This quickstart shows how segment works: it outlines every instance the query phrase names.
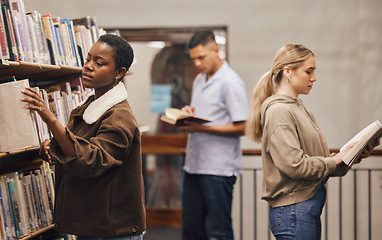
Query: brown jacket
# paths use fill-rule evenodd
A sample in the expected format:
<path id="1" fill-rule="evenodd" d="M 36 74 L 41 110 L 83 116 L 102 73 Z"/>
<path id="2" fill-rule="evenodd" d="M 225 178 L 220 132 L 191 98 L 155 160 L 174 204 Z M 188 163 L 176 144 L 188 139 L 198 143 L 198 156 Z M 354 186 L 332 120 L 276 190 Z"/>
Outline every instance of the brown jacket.
<path id="1" fill-rule="evenodd" d="M 144 188 L 143 184 L 141 158 L 141 143 L 140 132 L 136 120 L 127 100 L 127 93 L 123 82 L 118 85 L 96 100 L 91 95 L 83 104 L 72 111 L 66 130 L 75 147 L 76 158 L 63 156 L 54 138 L 51 142 L 51 153 L 56 163 L 55 188 L 56 192 L 55 211 L 55 229 L 63 233 L 68 233 L 82 236 L 110 238 L 133 235 L 142 233 L 145 229 Z"/>
<path id="2" fill-rule="evenodd" d="M 262 144 L 263 176 L 263 193 L 262 198 L 269 202 L 272 207 L 276 207 L 283 206 L 300 202 L 307 200 L 313 196 L 320 184 L 331 176 L 342 176 L 346 174 L 349 169 L 345 164 L 336 167 L 336 163 L 330 154 L 326 141 L 313 116 L 304 106 L 300 99 L 282 95 L 273 95 L 265 100 L 262 106 L 261 116 L 263 129 Z"/>

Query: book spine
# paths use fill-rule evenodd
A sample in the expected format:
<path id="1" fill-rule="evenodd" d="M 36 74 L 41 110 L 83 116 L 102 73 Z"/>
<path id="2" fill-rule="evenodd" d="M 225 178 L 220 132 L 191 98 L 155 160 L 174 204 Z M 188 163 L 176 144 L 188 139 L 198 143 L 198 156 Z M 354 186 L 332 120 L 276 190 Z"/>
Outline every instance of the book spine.
<path id="1" fill-rule="evenodd" d="M 50 19 L 52 20 L 53 28 L 53 34 L 57 43 L 60 60 L 61 64 L 64 65 L 68 65 L 68 60 L 66 57 L 62 41 L 62 39 L 59 27 L 59 21 L 56 16 L 56 18 Z"/>
<path id="2" fill-rule="evenodd" d="M 27 213 L 26 200 L 24 196 L 23 189 L 19 176 L 18 172 L 15 172 L 11 174 L 11 175 L 14 182 L 15 194 L 15 198 L 17 203 L 19 207 L 20 222 L 21 224 L 20 229 L 22 230 L 23 236 L 29 234 L 30 230 L 28 218 Z"/>
<path id="3" fill-rule="evenodd" d="M 20 60 L 22 61 L 26 61 L 27 63 L 28 59 L 26 53 L 23 48 L 22 41 L 20 33 L 20 24 L 15 13 L 11 10 L 9 10 L 9 14 L 11 21 L 13 25 L 13 32 L 15 40 L 16 45 L 18 50 Z"/>
<path id="4" fill-rule="evenodd" d="M 11 239 L 10 234 L 10 230 L 8 226 L 9 217 L 8 219 L 7 214 L 7 212 L 6 214 L 7 208 L 5 200 L 5 196 L 4 192 L 6 191 L 5 189 L 5 185 L 1 183 L 0 184 L 0 202 L 2 211 L 1 213 L 2 217 L 2 221 L 4 225 L 4 231 L 5 229 L 4 236 L 6 240 L 10 240 Z M 1 178 L 0 180 L 2 182 L 3 182 Z"/>
<path id="5" fill-rule="evenodd" d="M 15 61 L 19 61 L 17 49 L 15 42 L 13 31 L 12 24 L 10 21 L 9 15 L 9 11 L 7 10 L 6 6 L 2 4 L 1 6 L 2 14 L 4 22 L 4 25 L 6 33 L 8 45 L 10 56 L 10 60 Z"/>
<path id="6" fill-rule="evenodd" d="M 31 228 L 35 231 L 39 229 L 38 222 L 37 220 L 38 216 L 36 212 L 36 206 L 34 203 L 33 189 L 32 188 L 31 177 L 29 174 L 25 173 L 22 175 L 24 176 L 25 190 L 28 197 L 28 201 L 30 214 Z"/>
<path id="7" fill-rule="evenodd" d="M 10 60 L 9 46 L 8 43 L 6 29 L 4 21 L 3 13 L 4 12 L 0 11 L 0 38 L 1 52 L 4 59 Z"/>
<path id="8" fill-rule="evenodd" d="M 80 67 L 84 66 L 83 65 L 81 61 L 81 55 L 79 53 L 78 45 L 76 39 L 73 25 L 73 21 L 69 21 L 68 25 L 70 33 L 71 40 L 72 46 L 74 53 L 74 54 L 76 61 L 76 66 Z"/>
<path id="9" fill-rule="evenodd" d="M 35 193 L 35 188 L 33 180 L 33 173 L 30 171 L 29 171 L 25 173 L 24 174 L 28 190 L 31 198 L 30 197 L 34 219 L 35 220 L 34 222 L 35 228 L 36 230 L 41 228 L 41 215 L 40 217 L 37 201 L 37 197 Z"/>
<path id="10" fill-rule="evenodd" d="M 34 219 L 33 211 L 32 207 L 31 200 L 30 192 L 29 192 L 25 177 L 23 173 L 22 172 L 19 176 L 22 189 L 22 193 L 24 194 L 25 203 L 26 207 L 27 219 L 28 225 L 30 228 L 30 232 L 35 231 L 37 230 L 36 225 L 35 227 L 34 222 L 33 217 Z"/>
<path id="11" fill-rule="evenodd" d="M 16 232 L 16 237 L 22 237 L 23 235 L 22 229 L 21 227 L 21 223 L 19 210 L 19 206 L 16 200 L 15 196 L 15 192 L 14 183 L 13 179 L 11 179 L 7 178 L 8 193 L 10 206 L 10 210 L 12 217 L 14 226 L 15 234 Z"/>

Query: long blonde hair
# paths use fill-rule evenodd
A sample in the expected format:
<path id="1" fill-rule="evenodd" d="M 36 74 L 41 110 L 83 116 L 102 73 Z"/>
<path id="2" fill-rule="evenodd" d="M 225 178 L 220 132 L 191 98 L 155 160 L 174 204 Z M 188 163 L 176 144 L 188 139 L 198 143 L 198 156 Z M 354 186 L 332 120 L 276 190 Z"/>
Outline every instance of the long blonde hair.
<path id="1" fill-rule="evenodd" d="M 260 142 L 262 136 L 261 113 L 261 106 L 265 99 L 269 97 L 274 94 L 275 88 L 280 82 L 282 78 L 283 74 L 283 69 L 286 67 L 290 67 L 291 70 L 296 70 L 300 65 L 303 62 L 311 56 L 314 56 L 313 52 L 302 45 L 298 44 L 287 44 L 280 48 L 275 57 L 273 64 L 272 70 L 267 72 L 262 76 L 254 89 L 252 94 L 251 99 L 247 122 L 246 123 L 246 136 L 250 139 L 256 142 Z"/>

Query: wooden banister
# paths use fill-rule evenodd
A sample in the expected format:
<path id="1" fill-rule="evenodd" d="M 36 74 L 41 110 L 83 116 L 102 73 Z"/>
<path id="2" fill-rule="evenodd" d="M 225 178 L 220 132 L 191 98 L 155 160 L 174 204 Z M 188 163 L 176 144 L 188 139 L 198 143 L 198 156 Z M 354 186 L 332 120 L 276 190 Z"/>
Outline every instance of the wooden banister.
<path id="1" fill-rule="evenodd" d="M 159 134 L 155 135 L 142 135 L 142 154 L 164 154 L 168 155 L 185 154 L 187 141 L 187 134 Z M 254 156 L 261 155 L 261 149 L 243 149 L 242 151 L 244 156 Z M 382 156 L 382 150 L 377 149 L 373 151 L 372 155 Z M 330 149 L 330 152 L 338 152 L 340 149 Z"/>

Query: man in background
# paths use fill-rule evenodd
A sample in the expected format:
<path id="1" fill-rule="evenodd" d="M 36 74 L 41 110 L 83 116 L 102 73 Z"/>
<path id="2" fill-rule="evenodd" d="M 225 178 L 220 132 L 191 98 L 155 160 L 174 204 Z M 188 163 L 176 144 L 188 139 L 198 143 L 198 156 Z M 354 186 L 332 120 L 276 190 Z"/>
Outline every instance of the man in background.
<path id="1" fill-rule="evenodd" d="M 188 47 L 190 56 L 199 72 L 193 83 L 191 103 L 181 109 L 197 116 L 211 121 L 204 124 L 190 122 L 185 126 L 179 128 L 189 133 L 187 146 L 182 189 L 182 234 L 184 240 L 233 239 L 232 221 L 231 216 L 233 187 L 237 176 L 242 173 L 242 153 L 240 145 L 240 136 L 244 134 L 248 107 L 246 89 L 245 85 L 241 78 L 229 67 L 228 63 L 219 57 L 219 49 L 212 31 L 197 31 L 190 40 Z"/>

